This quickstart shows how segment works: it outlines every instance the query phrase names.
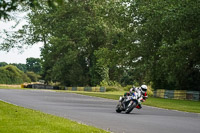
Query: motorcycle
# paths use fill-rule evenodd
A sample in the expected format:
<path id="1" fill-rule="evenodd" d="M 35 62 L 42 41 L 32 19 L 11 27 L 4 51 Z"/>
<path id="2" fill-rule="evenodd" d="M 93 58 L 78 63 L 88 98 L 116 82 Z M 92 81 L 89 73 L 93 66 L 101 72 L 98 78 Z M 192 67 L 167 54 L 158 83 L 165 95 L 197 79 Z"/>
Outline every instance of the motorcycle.
<path id="1" fill-rule="evenodd" d="M 121 113 L 121 111 L 125 111 L 126 114 L 130 113 L 138 104 L 140 99 L 139 98 L 138 94 L 135 92 L 130 96 L 126 96 L 126 98 L 121 97 L 119 98 L 119 102 L 116 107 L 116 111 L 117 113 Z"/>

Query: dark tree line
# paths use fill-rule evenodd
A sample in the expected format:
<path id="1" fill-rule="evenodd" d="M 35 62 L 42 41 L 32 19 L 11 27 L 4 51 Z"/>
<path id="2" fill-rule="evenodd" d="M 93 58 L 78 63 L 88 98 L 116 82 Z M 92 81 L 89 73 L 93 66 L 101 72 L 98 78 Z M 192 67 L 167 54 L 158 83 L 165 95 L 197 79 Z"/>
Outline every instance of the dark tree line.
<path id="1" fill-rule="evenodd" d="M 123 85 L 132 84 L 136 82 L 140 84 L 144 83 L 148 84 L 151 82 L 154 88 L 175 89 L 200 90 L 200 27 L 200 4 L 199 0 L 184 1 L 180 0 L 175 1 L 171 0 L 166 1 L 160 0 L 151 1 L 141 0 L 70 0 L 64 1 L 62 5 L 52 8 L 46 3 L 40 3 L 40 8 L 32 8 L 28 16 L 29 24 L 24 26 L 17 32 L 11 34 L 7 34 L 12 40 L 7 39 L 1 46 L 2 50 L 16 45 L 13 40 L 18 39 L 25 44 L 32 45 L 38 42 L 43 42 L 44 46 L 42 50 L 42 65 L 43 77 L 47 82 L 52 81 L 56 81 L 60 82 L 64 85 L 71 86 L 84 86 L 88 85 L 93 86 L 103 83 L 108 85 L 116 81 Z"/>

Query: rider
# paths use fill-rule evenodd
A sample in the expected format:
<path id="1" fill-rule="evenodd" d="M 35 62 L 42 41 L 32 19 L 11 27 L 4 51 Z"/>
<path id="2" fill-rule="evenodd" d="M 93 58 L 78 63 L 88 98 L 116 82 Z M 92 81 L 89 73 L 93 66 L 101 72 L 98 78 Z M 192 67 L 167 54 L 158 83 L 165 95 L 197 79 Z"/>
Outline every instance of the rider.
<path id="1" fill-rule="evenodd" d="M 134 86 L 131 88 L 129 92 L 124 93 L 124 96 L 122 100 L 122 104 L 123 104 L 123 100 L 128 96 L 130 96 L 135 92 L 140 93 L 141 94 L 140 99 L 141 102 L 138 103 L 138 106 L 136 106 L 137 109 L 141 109 L 142 108 L 141 103 L 142 102 L 143 102 L 148 98 L 147 93 L 147 86 L 145 85 L 140 86 L 142 87 L 137 87 L 137 88 Z"/>

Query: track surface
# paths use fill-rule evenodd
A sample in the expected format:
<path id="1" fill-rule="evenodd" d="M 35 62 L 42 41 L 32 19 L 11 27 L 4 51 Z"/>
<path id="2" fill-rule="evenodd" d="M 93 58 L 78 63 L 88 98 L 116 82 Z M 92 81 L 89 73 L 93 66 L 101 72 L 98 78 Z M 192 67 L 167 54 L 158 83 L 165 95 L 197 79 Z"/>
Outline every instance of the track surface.
<path id="1" fill-rule="evenodd" d="M 0 89 L 0 99 L 4 101 L 24 107 L 42 111 L 43 112 L 67 118 L 89 125 L 104 129 L 116 133 L 200 133 L 200 114 L 180 112 L 161 109 L 145 106 L 140 110 L 135 109 L 129 114 L 119 113 L 121 114 L 115 112 L 116 100 L 109 100 L 101 98 L 92 97 L 69 93 L 60 93 L 51 91 L 33 90 L 12 90 Z"/>

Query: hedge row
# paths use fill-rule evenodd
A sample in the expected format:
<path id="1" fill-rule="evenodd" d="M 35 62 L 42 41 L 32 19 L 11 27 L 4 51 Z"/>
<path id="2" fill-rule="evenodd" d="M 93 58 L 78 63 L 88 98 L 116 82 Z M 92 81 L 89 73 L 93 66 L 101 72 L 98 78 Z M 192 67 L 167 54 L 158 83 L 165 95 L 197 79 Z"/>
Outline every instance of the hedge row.
<path id="1" fill-rule="evenodd" d="M 30 82 L 34 80 L 37 80 L 37 75 L 33 74 L 35 73 L 29 72 L 25 73 L 20 70 L 15 66 L 11 65 L 7 65 L 3 67 L 0 67 L 0 84 L 21 84 L 25 82 Z"/>

